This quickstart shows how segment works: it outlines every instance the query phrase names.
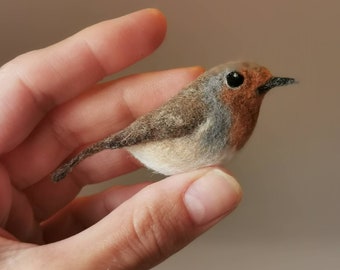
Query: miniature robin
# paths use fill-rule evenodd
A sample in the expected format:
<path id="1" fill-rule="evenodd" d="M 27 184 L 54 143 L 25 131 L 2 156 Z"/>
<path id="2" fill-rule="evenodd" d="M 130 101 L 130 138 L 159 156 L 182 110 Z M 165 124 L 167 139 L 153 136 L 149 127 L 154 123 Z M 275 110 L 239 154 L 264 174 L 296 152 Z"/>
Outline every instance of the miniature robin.
<path id="1" fill-rule="evenodd" d="M 269 70 L 254 63 L 244 62 L 231 62 L 214 67 L 204 73 L 161 107 L 139 118 L 127 127 L 119 132 L 109 136 L 87 148 L 57 169 L 52 175 L 52 181 L 57 182 L 64 178 L 79 162 L 92 155 L 106 149 L 124 148 L 148 168 L 165 175 L 170 175 L 184 172 L 207 166 L 218 164 L 223 160 L 229 160 L 237 151 L 241 149 L 249 138 L 256 124 L 263 98 L 268 91 L 275 87 L 291 84 L 296 81 L 292 78 L 276 77 L 272 76 Z"/>

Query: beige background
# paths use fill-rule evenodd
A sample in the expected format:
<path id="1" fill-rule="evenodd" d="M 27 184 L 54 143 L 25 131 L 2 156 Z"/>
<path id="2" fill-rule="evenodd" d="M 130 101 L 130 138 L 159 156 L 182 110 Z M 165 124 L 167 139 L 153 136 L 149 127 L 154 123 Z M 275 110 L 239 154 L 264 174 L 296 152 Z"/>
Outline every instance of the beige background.
<path id="1" fill-rule="evenodd" d="M 301 82 L 297 86 L 275 89 L 265 99 L 256 131 L 250 141 L 240 154 L 227 166 L 239 179 L 244 189 L 244 199 L 237 211 L 195 242 L 155 269 L 161 270 L 172 269 L 340 269 L 340 126 L 339 122 L 340 108 L 339 69 L 340 51 L 340 2 L 335 0 L 275 1 L 270 0 L 244 1 L 213 0 L 161 1 L 126 1 L 82 0 L 36 1 L 2 0 L 0 8 L 0 19 L 1 43 L 0 64 L 23 52 L 49 45 L 89 25 L 105 19 L 116 17 L 144 7 L 158 7 L 167 15 L 169 27 L 168 34 L 163 45 L 155 54 L 126 71 L 128 73 L 200 64 L 209 67 L 232 59 L 250 59 L 270 67 L 275 74 L 295 77 Z M 153 175 L 149 172 L 144 172 L 142 179 L 148 179 Z M 116 181 L 127 181 L 131 176 Z"/>

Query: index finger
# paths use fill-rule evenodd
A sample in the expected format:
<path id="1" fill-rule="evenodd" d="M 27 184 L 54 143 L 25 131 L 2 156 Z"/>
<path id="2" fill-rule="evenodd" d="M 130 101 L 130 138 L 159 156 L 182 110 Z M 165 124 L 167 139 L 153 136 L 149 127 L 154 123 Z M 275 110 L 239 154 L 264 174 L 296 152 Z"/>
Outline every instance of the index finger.
<path id="1" fill-rule="evenodd" d="M 57 105 L 71 99 L 97 82 L 107 75 L 116 72 L 146 56 L 156 49 L 163 40 L 166 29 L 165 17 L 159 11 L 152 9 L 146 9 L 115 19 L 103 22 L 90 27 L 61 42 L 47 48 L 31 52 L 18 57 L 0 69 L 0 82 L 2 86 L 0 93 L 0 154 L 11 150 L 25 138 L 48 111 Z"/>

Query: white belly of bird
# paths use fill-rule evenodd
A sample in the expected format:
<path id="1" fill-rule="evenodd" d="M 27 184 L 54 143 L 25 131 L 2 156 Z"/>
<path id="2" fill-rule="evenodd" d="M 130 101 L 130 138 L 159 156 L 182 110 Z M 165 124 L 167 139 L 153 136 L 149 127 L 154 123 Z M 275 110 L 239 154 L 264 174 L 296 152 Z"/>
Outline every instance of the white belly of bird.
<path id="1" fill-rule="evenodd" d="M 166 175 L 171 175 L 190 171 L 199 168 L 219 164 L 223 159 L 228 160 L 233 156 L 235 150 L 227 146 L 222 149 L 211 151 L 210 152 L 206 145 L 202 145 L 200 138 L 206 127 L 202 126 L 198 131 L 188 136 L 183 137 L 152 142 L 131 146 L 126 148 L 131 154 L 147 167 L 159 173 Z"/>

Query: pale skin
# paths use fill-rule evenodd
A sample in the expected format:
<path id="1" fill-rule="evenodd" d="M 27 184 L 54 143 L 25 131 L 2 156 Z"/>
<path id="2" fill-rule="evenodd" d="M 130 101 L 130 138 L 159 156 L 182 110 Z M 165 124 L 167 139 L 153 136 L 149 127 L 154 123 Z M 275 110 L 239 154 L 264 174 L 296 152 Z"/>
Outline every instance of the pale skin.
<path id="1" fill-rule="evenodd" d="M 64 160 L 80 147 L 100 139 L 125 127 L 137 117 L 161 105 L 202 72 L 200 67 L 184 68 L 135 75 L 102 84 L 97 83 L 104 77 L 119 71 L 153 52 L 163 40 L 166 29 L 165 17 L 158 11 L 149 9 L 133 13 L 126 16 L 94 25 L 55 45 L 19 56 L 0 69 L 0 241 L 0 269 L 148 269 L 170 256 L 210 228 L 233 210 L 241 199 L 241 190 L 236 181 L 221 168 L 207 168 L 166 178 L 156 183 L 144 182 L 130 186 L 115 186 L 101 193 L 85 198 L 75 198 L 82 187 L 88 184 L 97 183 L 136 170 L 140 165 L 123 150 L 105 151 L 83 162 L 67 179 L 57 184 L 50 182 L 50 173 Z"/>

